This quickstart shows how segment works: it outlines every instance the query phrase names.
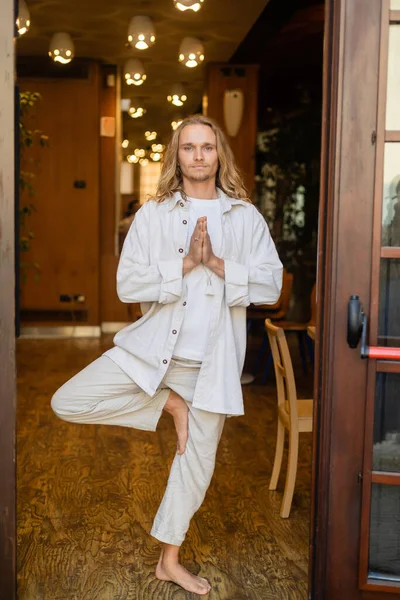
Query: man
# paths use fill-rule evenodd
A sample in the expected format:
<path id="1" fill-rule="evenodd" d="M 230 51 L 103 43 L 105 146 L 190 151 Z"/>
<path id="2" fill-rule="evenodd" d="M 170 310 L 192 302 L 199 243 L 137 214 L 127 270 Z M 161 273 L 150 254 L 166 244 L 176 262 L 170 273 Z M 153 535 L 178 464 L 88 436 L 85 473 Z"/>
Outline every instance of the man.
<path id="1" fill-rule="evenodd" d="M 175 582 L 188 591 L 203 595 L 211 591 L 209 582 L 188 572 L 179 562 L 178 555 L 192 516 L 202 503 L 214 470 L 216 452 L 226 416 L 243 415 L 243 404 L 240 378 L 245 356 L 246 338 L 246 307 L 250 304 L 275 303 L 281 292 L 282 267 L 264 219 L 248 199 L 231 151 L 221 129 L 211 120 L 199 114 L 184 120 L 174 133 L 166 153 L 156 196 L 137 212 L 125 242 L 117 273 L 117 291 L 122 302 L 141 302 L 144 316 L 117 334 L 114 339 L 115 346 L 60 388 L 51 401 L 53 409 L 60 418 L 74 422 L 111 424 L 155 431 L 162 410 L 172 414 L 177 434 L 177 451 L 170 474 L 167 488 L 150 533 L 163 544 L 156 572 L 159 579 Z"/>

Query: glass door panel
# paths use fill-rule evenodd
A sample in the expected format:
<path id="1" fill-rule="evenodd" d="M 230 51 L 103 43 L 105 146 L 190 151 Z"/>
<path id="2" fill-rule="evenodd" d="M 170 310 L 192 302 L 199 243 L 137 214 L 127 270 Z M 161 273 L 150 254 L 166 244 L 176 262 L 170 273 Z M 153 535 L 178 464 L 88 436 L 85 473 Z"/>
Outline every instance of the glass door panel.
<path id="1" fill-rule="evenodd" d="M 400 258 L 385 258 L 381 259 L 379 288 L 379 313 L 378 336 L 378 344 L 382 346 L 391 346 L 400 347 Z"/>
<path id="2" fill-rule="evenodd" d="M 395 142 L 388 142 L 385 144 L 384 165 L 383 198 L 382 223 L 382 246 L 387 247 L 400 246 L 400 144 Z M 400 68 L 399 70 L 399 88 L 397 100 L 399 114 L 400 116 Z"/>
<path id="3" fill-rule="evenodd" d="M 371 509 L 370 534 L 370 546 L 368 576 L 373 579 L 384 580 L 395 582 L 400 582 L 400 486 L 380 484 L 372 484 Z"/>
<path id="4" fill-rule="evenodd" d="M 373 458 L 372 467 L 373 471 L 383 471 L 400 473 L 400 373 L 377 373 L 375 405 L 373 447 Z M 399 551 L 400 549 L 400 537 L 399 539 Z M 398 532 L 400 536 L 400 528 Z"/>

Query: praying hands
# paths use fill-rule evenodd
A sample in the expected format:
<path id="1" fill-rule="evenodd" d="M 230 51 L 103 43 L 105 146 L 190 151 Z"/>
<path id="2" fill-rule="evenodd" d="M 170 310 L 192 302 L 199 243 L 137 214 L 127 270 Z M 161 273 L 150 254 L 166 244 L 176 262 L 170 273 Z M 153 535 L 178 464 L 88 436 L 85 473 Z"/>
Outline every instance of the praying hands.
<path id="1" fill-rule="evenodd" d="M 221 278 L 225 277 L 224 261 L 216 256 L 213 252 L 211 241 L 207 228 L 207 217 L 200 217 L 197 221 L 196 226 L 192 235 L 188 255 L 184 258 L 183 265 L 183 273 L 184 275 L 201 263 L 202 263 L 215 273 Z"/>

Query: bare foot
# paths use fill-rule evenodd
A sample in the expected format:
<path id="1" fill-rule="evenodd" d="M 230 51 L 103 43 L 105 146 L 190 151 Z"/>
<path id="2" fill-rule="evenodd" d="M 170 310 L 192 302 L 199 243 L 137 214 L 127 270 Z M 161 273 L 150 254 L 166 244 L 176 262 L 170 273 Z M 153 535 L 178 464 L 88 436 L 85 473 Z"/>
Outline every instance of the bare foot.
<path id="1" fill-rule="evenodd" d="M 172 415 L 177 433 L 177 452 L 180 456 L 185 452 L 188 435 L 188 408 L 186 403 L 183 398 L 173 391 L 171 390 L 167 401 L 164 407 L 165 411 Z"/>
<path id="2" fill-rule="evenodd" d="M 161 580 L 166 581 L 172 581 L 187 591 L 201 595 L 207 595 L 211 589 L 210 583 L 205 579 L 194 575 L 189 572 L 181 565 L 177 562 L 166 562 L 163 558 L 163 553 L 162 551 L 156 570 L 156 577 Z"/>

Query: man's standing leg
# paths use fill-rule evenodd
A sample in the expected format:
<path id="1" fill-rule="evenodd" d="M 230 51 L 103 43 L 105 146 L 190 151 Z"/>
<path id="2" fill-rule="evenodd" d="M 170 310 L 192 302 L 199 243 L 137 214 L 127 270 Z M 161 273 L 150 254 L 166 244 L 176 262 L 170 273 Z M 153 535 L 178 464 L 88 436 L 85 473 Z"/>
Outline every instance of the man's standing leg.
<path id="1" fill-rule="evenodd" d="M 202 503 L 213 475 L 218 444 L 222 433 L 226 415 L 204 411 L 192 407 L 191 402 L 187 402 L 189 410 L 189 433 L 185 452 L 181 455 L 176 455 L 172 465 L 166 491 L 154 521 L 151 534 L 164 544 L 156 572 L 156 576 L 161 579 L 174 581 L 189 591 L 203 595 L 209 592 L 210 586 L 207 581 L 188 572 L 179 562 L 178 558 L 180 546 L 184 540 L 191 519 Z"/>

